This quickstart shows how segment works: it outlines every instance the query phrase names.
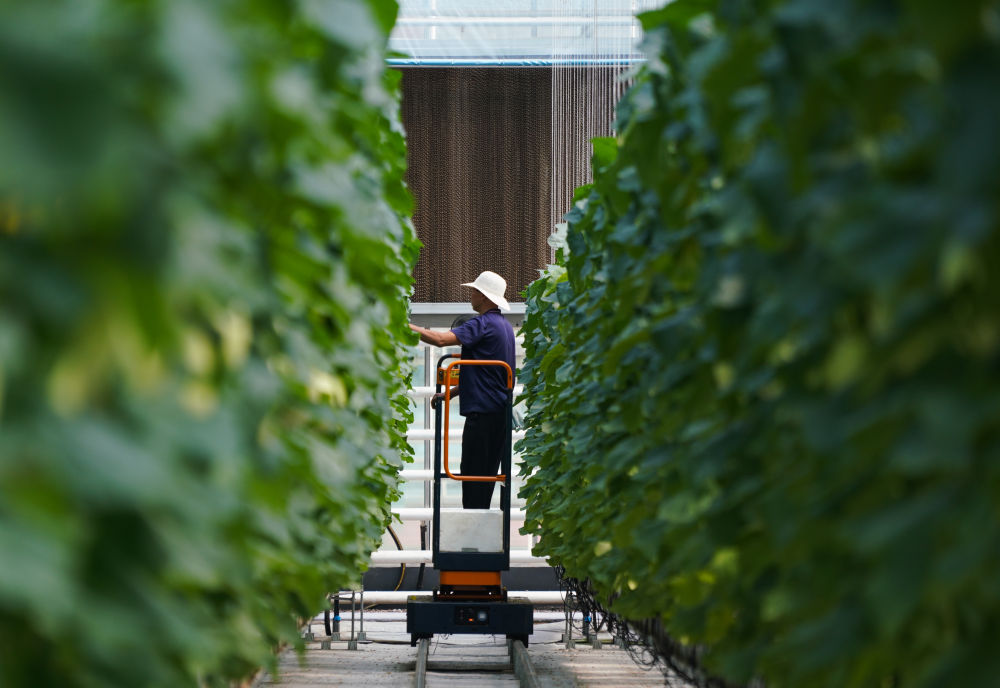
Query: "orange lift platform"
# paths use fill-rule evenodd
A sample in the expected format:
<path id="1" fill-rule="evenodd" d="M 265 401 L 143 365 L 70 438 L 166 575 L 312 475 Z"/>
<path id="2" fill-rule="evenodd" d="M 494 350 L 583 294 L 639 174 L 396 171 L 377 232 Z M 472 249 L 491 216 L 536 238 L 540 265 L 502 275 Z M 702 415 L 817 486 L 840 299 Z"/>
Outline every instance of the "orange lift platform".
<path id="1" fill-rule="evenodd" d="M 439 573 L 439 587 L 430 595 L 411 595 L 407 602 L 407 629 L 414 647 L 421 638 L 429 638 L 436 634 L 479 634 L 504 635 L 509 639 L 522 641 L 526 647 L 533 628 L 533 607 L 526 599 L 509 598 L 501 580 L 501 573 L 510 569 L 511 464 L 512 460 L 511 433 L 514 378 L 512 369 L 506 362 L 487 360 L 460 360 L 456 354 L 441 356 L 437 364 L 436 393 L 444 392 L 443 404 L 436 404 L 433 481 L 432 560 Z M 451 390 L 457 383 L 461 366 L 500 366 L 505 369 L 508 393 L 506 442 L 499 474 L 495 476 L 478 476 L 454 474 L 450 471 L 447 440 Z M 492 481 L 500 484 L 500 509 L 443 509 L 441 505 L 441 484 L 444 479 L 459 481 Z M 445 367 L 441 367 L 447 359 L 455 359 Z"/>

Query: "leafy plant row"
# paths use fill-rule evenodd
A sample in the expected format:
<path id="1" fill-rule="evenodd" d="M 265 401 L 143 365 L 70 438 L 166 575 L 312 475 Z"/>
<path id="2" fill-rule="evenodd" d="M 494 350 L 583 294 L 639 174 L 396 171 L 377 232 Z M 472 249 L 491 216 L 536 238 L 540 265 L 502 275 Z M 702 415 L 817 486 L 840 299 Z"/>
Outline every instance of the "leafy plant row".
<path id="1" fill-rule="evenodd" d="M 980 0 L 947 5 L 919 0 L 842 2 L 679 0 L 642 16 L 648 60 L 618 107 L 618 139 L 594 141 L 594 183 L 579 190 L 558 263 L 528 289 L 524 370 L 528 433 L 523 442 L 529 532 L 541 538 L 534 551 L 594 586 L 610 610 L 631 619 L 658 619 L 673 638 L 704 648 L 707 669 L 731 681 L 761 678 L 770 686 L 942 686 L 991 684 L 1000 665 L 994 646 L 1000 623 L 1000 300 L 1000 5 Z"/>
<path id="2" fill-rule="evenodd" d="M 383 50 L 397 10 L 392 0 L 198 2 L 191 0 L 62 2 L 10 4 L 0 11 L 0 496 L 0 684 L 81 686 L 228 685 L 272 660 L 275 646 L 297 640 L 297 622 L 321 608 L 325 593 L 356 582 L 388 519 L 399 467 L 407 457 L 407 306 L 416 244 L 404 182 L 405 145 L 397 117 L 397 76 L 385 72 Z"/>

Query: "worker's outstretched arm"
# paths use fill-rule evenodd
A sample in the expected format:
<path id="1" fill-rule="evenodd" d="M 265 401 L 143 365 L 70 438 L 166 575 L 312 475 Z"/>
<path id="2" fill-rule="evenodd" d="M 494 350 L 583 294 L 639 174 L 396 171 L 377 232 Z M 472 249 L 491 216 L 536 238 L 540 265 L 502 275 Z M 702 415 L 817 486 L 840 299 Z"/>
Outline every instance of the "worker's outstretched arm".
<path id="1" fill-rule="evenodd" d="M 411 330 L 418 333 L 421 341 L 439 347 L 443 347 L 460 345 L 460 341 L 452 331 L 441 332 L 435 331 L 415 325 L 411 323 L 409 326 Z"/>

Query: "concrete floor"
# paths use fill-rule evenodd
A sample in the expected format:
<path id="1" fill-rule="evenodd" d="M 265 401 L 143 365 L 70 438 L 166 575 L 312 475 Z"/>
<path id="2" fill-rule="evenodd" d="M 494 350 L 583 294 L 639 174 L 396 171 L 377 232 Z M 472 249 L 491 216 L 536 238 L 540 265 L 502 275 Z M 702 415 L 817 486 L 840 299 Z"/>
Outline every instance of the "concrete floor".
<path id="1" fill-rule="evenodd" d="M 405 613 L 401 611 L 370 611 L 365 614 L 366 641 L 358 642 L 358 650 L 349 650 L 347 640 L 331 642 L 330 649 L 322 649 L 325 634 L 322 615 L 313 620 L 312 629 L 316 640 L 306 642 L 304 653 L 300 658 L 294 650 L 285 651 L 280 657 L 277 677 L 262 676 L 254 685 L 299 688 L 311 686 L 350 686 L 381 687 L 413 685 L 416 649 L 411 647 L 405 625 Z M 610 644 L 608 636 L 599 650 L 581 642 L 567 650 L 562 638 L 564 623 L 560 612 L 536 611 L 534 634 L 530 637 L 528 651 L 541 685 L 547 688 L 618 688 L 691 687 L 676 679 L 669 681 L 659 669 L 645 670 L 634 662 L 625 651 Z M 508 661 L 505 637 L 466 635 L 435 636 L 431 641 L 428 663 L 427 685 L 431 688 L 448 687 L 485 688 L 491 686 L 517 686 L 513 672 L 502 670 Z M 349 637 L 350 625 L 342 621 L 343 638 Z M 466 671 L 458 671 L 463 663 Z"/>

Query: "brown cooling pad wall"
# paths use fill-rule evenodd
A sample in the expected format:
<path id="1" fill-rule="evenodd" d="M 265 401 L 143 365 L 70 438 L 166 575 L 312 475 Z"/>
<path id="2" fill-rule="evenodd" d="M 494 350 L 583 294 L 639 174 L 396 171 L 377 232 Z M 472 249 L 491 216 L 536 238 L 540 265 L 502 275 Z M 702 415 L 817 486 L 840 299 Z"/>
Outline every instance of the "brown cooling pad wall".
<path id="1" fill-rule="evenodd" d="M 551 72 L 544 68 L 412 68 L 403 70 L 403 121 L 408 137 L 408 183 L 416 201 L 414 224 L 424 245 L 415 270 L 416 285 L 414 302 L 460 302 L 469 300 L 469 290 L 458 285 L 473 280 L 482 270 L 493 270 L 508 280 L 507 300 L 524 301 L 519 292 L 539 275 L 537 271 L 549 262 L 550 252 L 547 242 L 551 229 Z"/>

